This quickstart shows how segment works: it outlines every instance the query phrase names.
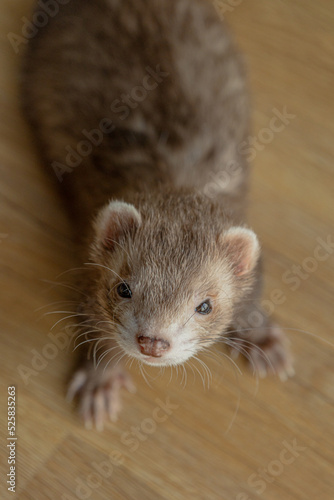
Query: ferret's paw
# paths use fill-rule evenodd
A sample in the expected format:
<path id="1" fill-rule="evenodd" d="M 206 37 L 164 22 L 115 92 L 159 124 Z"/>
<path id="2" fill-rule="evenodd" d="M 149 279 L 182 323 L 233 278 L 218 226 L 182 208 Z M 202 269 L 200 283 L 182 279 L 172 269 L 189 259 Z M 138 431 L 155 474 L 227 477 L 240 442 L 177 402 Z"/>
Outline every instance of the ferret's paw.
<path id="1" fill-rule="evenodd" d="M 271 324 L 268 328 L 268 335 L 265 340 L 260 343 L 253 343 L 249 340 L 240 340 L 239 346 L 235 345 L 234 351 L 240 352 L 244 354 L 253 370 L 262 378 L 268 375 L 278 375 L 281 380 L 285 381 L 290 377 L 294 376 L 295 372 L 293 366 L 293 358 L 290 349 L 290 344 L 282 329 L 277 324 Z"/>
<path id="2" fill-rule="evenodd" d="M 120 391 L 123 386 L 130 392 L 135 393 L 135 387 L 129 374 L 121 369 L 104 371 L 90 366 L 81 368 L 75 372 L 69 384 L 67 395 L 67 399 L 70 401 L 77 398 L 79 414 L 83 420 L 86 428 L 91 429 L 95 426 L 98 431 L 102 431 L 104 427 L 104 423 L 108 417 L 115 422 L 121 409 L 121 402 Z"/>

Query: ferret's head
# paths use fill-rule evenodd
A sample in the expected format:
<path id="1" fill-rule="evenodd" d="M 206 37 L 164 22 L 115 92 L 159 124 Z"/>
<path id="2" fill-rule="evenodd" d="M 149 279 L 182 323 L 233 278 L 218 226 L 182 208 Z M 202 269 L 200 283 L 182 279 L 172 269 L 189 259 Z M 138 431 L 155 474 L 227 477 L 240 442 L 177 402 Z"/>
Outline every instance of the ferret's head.
<path id="1" fill-rule="evenodd" d="M 106 336 L 113 337 L 126 354 L 150 365 L 173 365 L 182 363 L 221 336 L 230 325 L 237 306 L 252 287 L 254 270 L 258 260 L 260 250 L 257 238 L 251 230 L 243 227 L 231 227 L 220 209 L 201 196 L 183 195 L 182 202 L 175 197 L 147 200 L 137 204 L 138 209 L 133 205 L 114 200 L 101 210 L 95 222 L 95 239 L 91 253 L 91 261 L 99 272 L 96 281 L 96 304 L 103 319 Z"/>

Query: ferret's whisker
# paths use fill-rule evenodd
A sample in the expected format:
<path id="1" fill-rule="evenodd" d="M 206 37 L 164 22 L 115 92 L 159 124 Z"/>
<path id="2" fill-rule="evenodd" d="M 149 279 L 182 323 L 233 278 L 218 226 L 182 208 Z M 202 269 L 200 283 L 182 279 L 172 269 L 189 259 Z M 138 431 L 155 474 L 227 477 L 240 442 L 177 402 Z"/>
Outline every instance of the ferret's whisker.
<path id="1" fill-rule="evenodd" d="M 61 320 L 59 320 L 52 326 L 50 330 L 52 331 L 59 323 L 65 320 L 75 317 L 82 316 L 86 316 L 86 314 L 78 313 L 74 314 L 73 314 L 60 319 Z"/>
<path id="2" fill-rule="evenodd" d="M 71 268 L 64 271 L 56 276 L 56 279 L 58 279 L 64 275 L 69 273 L 72 272 L 79 270 L 89 270 L 88 268 L 84 267 L 74 267 L 76 268 Z"/>
<path id="3" fill-rule="evenodd" d="M 260 355 L 266 360 L 268 364 L 271 368 L 272 372 L 275 373 L 275 369 L 270 359 L 263 349 L 258 345 L 252 342 L 247 339 L 236 337 L 232 337 L 228 336 L 217 340 L 217 342 L 221 343 L 225 345 L 229 345 L 231 347 L 236 348 L 236 345 L 240 346 L 240 344 L 246 344 L 252 346 L 252 348 L 258 351 L 259 351 Z M 258 373 L 253 362 L 250 357 L 244 352 L 243 351 L 243 355 L 250 361 L 253 368 L 253 373 L 257 375 L 258 377 Z M 230 345 L 232 344 L 228 342 L 230 341 L 234 342 L 234 345 Z M 241 353 L 241 349 L 236 349 L 240 351 Z"/>
<path id="4" fill-rule="evenodd" d="M 42 306 L 34 310 L 34 312 L 39 312 L 39 311 L 48 307 L 51 307 L 55 305 L 62 304 L 77 304 L 81 303 L 79 301 L 69 300 L 60 300 L 62 301 L 58 301 L 52 302 L 48 304 Z"/>
<path id="5" fill-rule="evenodd" d="M 96 325 L 99 325 L 105 323 L 113 325 L 117 325 L 117 323 L 115 323 L 110 320 L 102 320 L 96 323 Z"/>
<path id="6" fill-rule="evenodd" d="M 124 353 L 123 355 L 121 351 L 117 353 L 109 359 L 104 368 L 103 373 L 104 374 L 108 366 L 111 362 L 112 361 L 118 356 L 121 357 L 117 360 L 116 365 L 120 359 L 126 355 L 126 353 Z M 114 363 L 114 367 L 116 366 Z"/>
<path id="7" fill-rule="evenodd" d="M 105 347 L 103 345 L 99 347 L 98 347 L 101 342 L 106 342 L 109 344 L 110 344 L 110 340 L 114 340 L 113 337 L 101 337 L 96 343 L 94 346 L 93 356 L 95 369 L 96 367 L 97 369 L 96 358 L 97 353 L 101 348 Z"/>
<path id="8" fill-rule="evenodd" d="M 187 363 L 187 364 L 190 368 L 192 372 L 193 376 L 193 384 L 195 381 L 196 376 L 193 368 L 193 367 L 191 363 L 192 359 L 190 359 L 192 358 L 188 359 L 186 363 Z"/>
<path id="9" fill-rule="evenodd" d="M 68 311 L 58 310 L 56 311 L 50 311 L 43 314 L 43 316 L 46 316 L 54 314 L 76 314 L 76 311 Z"/>
<path id="10" fill-rule="evenodd" d="M 146 377 L 146 374 L 144 374 L 145 369 L 142 362 L 140 360 L 140 370 L 143 377 L 145 381 L 150 388 L 152 388 L 151 384 L 149 382 Z"/>
<path id="11" fill-rule="evenodd" d="M 66 314 L 64 313 L 71 314 L 76 314 L 76 311 L 47 311 L 49 312 L 45 312 L 38 317 L 37 321 L 41 321 L 44 317 L 53 315 L 54 314 Z"/>
<path id="12" fill-rule="evenodd" d="M 173 378 L 173 365 L 170 365 L 170 370 L 171 372 L 169 380 L 168 385 L 170 384 Z"/>
<path id="13" fill-rule="evenodd" d="M 205 389 L 205 382 L 202 374 L 196 365 L 194 363 L 194 367 L 195 369 L 198 373 L 199 374 L 202 381 L 203 386 Z M 195 356 L 193 356 L 193 359 L 197 361 L 198 361 L 198 358 Z"/>
<path id="14" fill-rule="evenodd" d="M 334 344 L 329 341 L 326 339 L 318 335 L 311 332 L 299 329 L 293 328 L 284 327 L 280 325 L 280 328 L 283 330 L 287 330 L 294 331 L 299 333 L 303 333 L 313 337 L 321 340 L 321 341 L 334 348 Z"/>
<path id="15" fill-rule="evenodd" d="M 181 326 L 184 327 L 191 319 L 196 313 L 196 311 L 195 311 L 184 324 L 184 325 Z"/>
<path id="16" fill-rule="evenodd" d="M 239 371 L 240 375 L 242 375 L 242 373 L 240 369 L 234 361 L 234 360 L 224 353 L 222 352 L 219 353 L 224 356 L 225 357 L 226 357 L 234 364 L 238 371 Z M 218 339 L 218 341 L 223 343 L 226 344 L 226 342 L 223 342 L 223 339 Z M 198 344 L 201 345 L 201 341 L 199 341 Z M 203 350 L 204 348 L 202 345 L 201 349 Z"/>
<path id="17" fill-rule="evenodd" d="M 92 339 L 87 339 L 84 341 L 75 346 L 75 347 L 72 352 L 73 352 L 80 347 L 80 346 L 89 342 L 100 340 L 97 338 L 90 338 Z"/>
<path id="18" fill-rule="evenodd" d="M 87 335 L 93 332 L 99 332 L 103 334 L 110 334 L 104 330 L 100 328 L 95 326 L 96 327 L 90 330 L 86 331 L 85 331 L 79 334 L 76 333 L 76 332 L 72 335 L 76 337 L 75 338 L 74 341 L 76 342 L 80 337 L 85 336 L 87 337 Z M 94 325 L 89 325 L 92 326 Z"/>
<path id="19" fill-rule="evenodd" d="M 228 345 L 235 348 L 241 352 L 242 351 L 235 346 L 240 346 L 240 344 L 245 344 L 250 346 L 255 350 L 257 350 L 262 357 L 263 357 L 270 367 L 273 373 L 275 373 L 275 369 L 269 357 L 262 348 L 258 345 L 248 340 L 240 339 L 236 337 L 229 337 L 229 341 L 233 342 L 233 346 L 231 343 L 227 344 Z M 245 347 L 243 347 L 243 354 L 251 363 L 253 368 L 253 372 L 257 374 L 257 371 L 255 367 L 254 362 L 252 361 L 250 356 Z"/>
<path id="20" fill-rule="evenodd" d="M 127 354 L 125 351 L 120 358 L 119 358 L 114 366 L 114 368 L 117 367 L 117 366 L 124 357 L 128 355 Z M 108 363 L 109 365 L 109 362 Z"/>
<path id="21" fill-rule="evenodd" d="M 231 362 L 237 370 L 240 375 L 242 375 L 242 371 L 241 370 L 232 358 L 226 354 L 222 352 L 221 354 Z"/>
<path id="22" fill-rule="evenodd" d="M 186 370 L 184 365 L 181 365 L 182 371 L 181 386 L 182 384 L 183 389 L 185 389 L 185 385 L 184 381 L 186 381 Z"/>
<path id="23" fill-rule="evenodd" d="M 294 328 L 284 327 L 281 325 L 278 327 L 282 330 L 287 331 L 294 331 L 299 333 L 303 333 L 307 335 L 309 335 L 315 338 L 319 339 L 328 345 L 334 348 L 334 344 L 326 339 L 312 332 L 311 332 L 304 330 Z M 251 327 L 247 328 L 231 330 L 227 330 L 226 335 L 229 335 L 233 333 L 238 333 L 250 331 L 255 331 L 259 329 L 259 327 Z M 218 338 L 208 338 L 214 342 L 219 342 L 223 340 Z"/>
<path id="24" fill-rule="evenodd" d="M 85 336 L 86 336 L 90 333 L 100 331 L 98 332 L 102 331 L 98 328 L 96 328 L 92 330 L 85 331 L 79 334 L 73 334 L 76 335 L 74 341 L 75 339 L 75 343 L 80 337 Z"/>
<path id="25" fill-rule="evenodd" d="M 232 348 L 233 348 L 242 354 L 249 362 L 252 367 L 252 371 L 254 376 L 255 376 L 255 390 L 254 395 L 256 395 L 258 391 L 259 387 L 259 376 L 258 371 L 255 366 L 255 364 L 247 349 L 246 349 L 238 344 L 236 347 L 233 343 L 234 342 L 227 342 L 226 344 Z"/>
<path id="26" fill-rule="evenodd" d="M 84 295 L 87 299 L 89 298 L 87 294 L 81 290 L 77 288 L 67 284 L 55 282 L 54 281 L 42 279 L 43 282 L 53 285 L 50 289 L 51 289 L 57 286 L 62 286 L 76 292 L 77 293 Z"/>
<path id="27" fill-rule="evenodd" d="M 227 359 L 233 363 L 233 369 L 235 378 L 237 382 L 238 387 L 238 391 L 236 407 L 233 414 L 232 418 L 224 434 L 228 434 L 234 423 L 238 413 L 240 406 L 241 398 L 241 394 L 239 376 L 240 375 L 242 374 L 239 368 L 238 367 L 231 358 L 223 353 L 219 353 L 224 355 Z M 214 354 L 209 351 L 210 352 L 204 354 L 210 354 Z"/>
<path id="28" fill-rule="evenodd" d="M 198 362 L 202 365 L 203 369 L 203 370 L 204 375 L 205 373 L 204 380 L 206 375 L 207 378 L 207 389 L 209 389 L 210 385 L 210 384 L 212 381 L 212 374 L 209 368 L 204 361 L 199 358 L 196 358 Z"/>
<path id="29" fill-rule="evenodd" d="M 113 273 L 125 284 L 127 283 L 113 270 L 107 266 L 101 265 L 103 264 L 93 263 L 84 263 L 84 265 L 90 265 L 100 267 L 105 269 Z"/>
<path id="30" fill-rule="evenodd" d="M 235 421 L 240 408 L 241 396 L 240 383 L 236 372 L 234 370 L 234 373 L 236 380 L 238 383 L 238 399 L 237 401 L 235 410 L 229 425 L 226 430 L 224 434 L 225 435 L 227 435 L 231 429 Z"/>
<path id="31" fill-rule="evenodd" d="M 105 351 L 104 353 L 99 356 L 98 361 L 96 365 L 96 370 L 100 364 L 105 357 L 112 351 L 116 349 L 119 349 L 118 346 L 113 346 Z M 117 352 L 116 356 L 118 354 Z"/>

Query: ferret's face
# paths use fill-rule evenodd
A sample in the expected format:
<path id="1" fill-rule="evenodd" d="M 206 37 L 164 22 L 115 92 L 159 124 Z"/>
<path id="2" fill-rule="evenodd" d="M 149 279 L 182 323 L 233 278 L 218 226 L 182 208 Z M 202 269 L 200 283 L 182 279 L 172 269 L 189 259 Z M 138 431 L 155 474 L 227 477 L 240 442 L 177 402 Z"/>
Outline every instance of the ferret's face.
<path id="1" fill-rule="evenodd" d="M 179 365 L 216 340 L 231 324 L 235 307 L 249 287 L 250 264 L 254 268 L 258 253 L 258 246 L 256 238 L 251 231 L 242 229 L 238 231 L 234 228 L 223 235 L 207 230 L 203 236 L 203 224 L 196 225 L 192 220 L 188 226 L 184 220 L 169 221 L 162 218 L 154 221 L 142 218 L 134 207 L 113 201 L 96 223 L 97 238 L 92 258 L 100 269 L 97 300 L 108 329 L 125 354 L 150 365 Z M 227 254 L 233 250 L 236 255 L 234 260 Z M 122 226 L 122 233 L 117 232 Z M 243 247 L 249 252 L 242 252 Z M 127 224 L 124 232 L 125 219 Z"/>
<path id="2" fill-rule="evenodd" d="M 118 276 L 110 273 L 109 278 L 104 277 L 106 295 L 104 309 L 110 311 L 110 318 L 115 324 L 117 342 L 127 354 L 148 364 L 161 365 L 172 365 L 182 363 L 203 347 L 213 342 L 227 327 L 231 321 L 232 309 L 231 296 L 233 292 L 228 271 L 223 272 L 218 264 L 209 263 L 201 269 L 193 262 L 189 262 L 189 272 L 174 272 L 170 269 L 177 266 L 178 262 L 163 259 L 158 261 L 149 259 L 145 265 L 134 253 L 127 255 L 123 253 L 118 259 L 113 259 L 110 263 Z"/>

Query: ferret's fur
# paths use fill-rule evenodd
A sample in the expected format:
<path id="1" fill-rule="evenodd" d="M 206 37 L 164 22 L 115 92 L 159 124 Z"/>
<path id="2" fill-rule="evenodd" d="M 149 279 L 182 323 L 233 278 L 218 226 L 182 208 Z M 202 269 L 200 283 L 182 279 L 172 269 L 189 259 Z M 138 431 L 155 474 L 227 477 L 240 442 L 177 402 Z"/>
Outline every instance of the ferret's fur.
<path id="1" fill-rule="evenodd" d="M 81 259 L 90 259 L 91 272 L 84 272 L 81 285 L 88 298 L 82 301 L 79 310 L 86 317 L 85 330 L 95 330 L 96 341 L 106 337 L 105 352 L 126 354 L 149 364 L 169 365 L 183 362 L 203 347 L 233 330 L 254 365 L 261 372 L 276 371 L 284 375 L 292 372 L 284 334 L 263 315 L 263 324 L 256 330 L 247 328 L 250 312 L 261 309 L 258 304 L 261 281 L 259 243 L 254 233 L 246 227 L 245 214 L 249 167 L 239 148 L 248 133 L 248 99 L 243 67 L 226 29 L 208 0 L 70 0 L 29 43 L 24 65 L 23 92 L 25 113 L 32 125 L 45 165 L 58 180 L 73 219 L 76 235 L 81 242 Z M 101 427 L 105 409 L 114 418 L 119 410 L 114 396 L 120 386 L 130 384 L 110 356 L 95 369 L 84 348 L 82 362 L 70 385 L 70 395 L 79 394 L 81 411 L 87 424 L 93 420 Z M 119 284 L 124 282 L 132 289 L 132 299 L 122 299 L 117 292 Z M 207 300 L 213 306 L 209 315 L 197 314 L 196 307 Z M 171 346 L 166 350 L 142 351 L 150 348 L 150 342 Z M 216 184 L 212 191 L 206 188 L 224 173 L 227 182 Z M 146 339 L 148 346 L 139 345 L 138 337 Z M 109 124 L 109 130 L 101 132 L 102 124 Z"/>

